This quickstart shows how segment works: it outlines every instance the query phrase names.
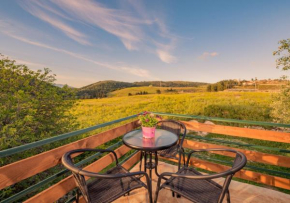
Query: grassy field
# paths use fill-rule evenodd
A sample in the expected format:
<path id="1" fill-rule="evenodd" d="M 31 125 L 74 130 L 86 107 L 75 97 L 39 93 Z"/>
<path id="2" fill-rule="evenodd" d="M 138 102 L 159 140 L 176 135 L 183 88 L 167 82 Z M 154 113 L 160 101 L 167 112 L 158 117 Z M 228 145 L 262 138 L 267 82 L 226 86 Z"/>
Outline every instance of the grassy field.
<path id="1" fill-rule="evenodd" d="M 131 95 L 136 95 L 136 93 L 141 92 L 146 92 L 149 94 L 156 94 L 156 90 L 160 90 L 162 94 L 167 94 L 186 93 L 201 92 L 205 92 L 206 90 L 206 86 L 194 87 L 158 87 L 148 86 L 144 86 L 142 87 L 135 87 L 127 88 L 119 90 L 114 91 L 108 94 L 108 97 L 121 97 L 128 96 L 129 93 L 133 94 Z M 169 90 L 174 90 L 172 91 L 167 91 Z"/>
<path id="2" fill-rule="evenodd" d="M 282 84 L 257 84 L 256 88 L 255 85 L 240 86 L 236 86 L 232 88 L 235 89 L 253 89 L 257 88 L 257 91 L 270 91 L 274 90 L 277 91 L 281 90 Z"/>
<path id="3" fill-rule="evenodd" d="M 102 99 L 93 99 L 81 100 L 73 110 L 74 115 L 77 117 L 81 127 L 86 127 L 100 123 L 113 120 L 145 111 L 154 111 L 181 114 L 199 115 L 239 119 L 263 121 L 271 121 L 270 113 L 271 93 L 222 92 L 202 92 L 200 93 L 176 94 L 167 95 L 163 94 L 130 96 L 106 98 Z"/>

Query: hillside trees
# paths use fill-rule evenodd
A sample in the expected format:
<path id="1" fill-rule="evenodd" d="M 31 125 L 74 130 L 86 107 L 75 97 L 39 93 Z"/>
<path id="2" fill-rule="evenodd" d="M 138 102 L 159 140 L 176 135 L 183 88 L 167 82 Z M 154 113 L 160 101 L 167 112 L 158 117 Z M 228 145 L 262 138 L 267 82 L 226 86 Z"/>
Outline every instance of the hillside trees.
<path id="1" fill-rule="evenodd" d="M 277 122 L 286 123 L 290 123 L 290 84 L 288 80 L 288 83 L 284 86 L 282 88 L 279 94 L 274 95 L 273 100 L 273 102 L 271 106 L 272 110 L 271 114 L 275 121 Z M 274 57 L 275 56 L 279 56 L 279 57 L 276 61 L 276 68 L 280 68 L 285 71 L 289 70 L 290 68 L 290 38 L 288 39 L 279 41 L 280 47 L 279 45 L 278 50 L 273 52 Z M 286 79 L 285 75 L 283 78 Z"/>
<path id="2" fill-rule="evenodd" d="M 207 86 L 207 91 L 209 92 L 213 92 L 222 91 L 226 89 L 229 89 L 239 84 L 238 83 L 236 80 L 223 80 L 218 82 L 217 83 L 211 84 Z"/>
<path id="3" fill-rule="evenodd" d="M 30 70 L 26 65 L 17 65 L 15 61 L 5 58 L 1 54 L 0 59 L 0 143 L 1 149 L 9 148 L 42 139 L 46 137 L 54 136 L 71 130 L 74 126 L 74 120 L 69 111 L 75 102 L 72 98 L 75 97 L 72 89 L 67 87 L 60 88 L 53 85 L 55 80 L 55 75 L 52 75 L 50 70 L 46 68 L 42 72 L 41 70 L 35 71 Z"/>
<path id="4" fill-rule="evenodd" d="M 107 81 L 100 81 L 78 89 L 77 96 L 81 99 L 99 98 L 103 98 L 107 97 L 108 93 L 109 93 L 116 90 L 125 88 L 137 86 L 135 84 L 126 82 L 122 82 L 109 80 Z"/>

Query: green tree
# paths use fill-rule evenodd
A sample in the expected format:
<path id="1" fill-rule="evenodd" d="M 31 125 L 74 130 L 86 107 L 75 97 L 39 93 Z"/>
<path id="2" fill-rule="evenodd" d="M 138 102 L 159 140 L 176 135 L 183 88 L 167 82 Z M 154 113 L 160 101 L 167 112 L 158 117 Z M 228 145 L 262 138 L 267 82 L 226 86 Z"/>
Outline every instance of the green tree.
<path id="1" fill-rule="evenodd" d="M 211 85 L 208 85 L 207 88 L 207 92 L 211 92 Z"/>
<path id="2" fill-rule="evenodd" d="M 69 131 L 75 127 L 73 116 L 68 112 L 75 103 L 75 97 L 74 90 L 66 86 L 62 88 L 57 87 L 54 85 L 55 79 L 55 75 L 52 75 L 50 70 L 46 68 L 42 72 L 41 70 L 35 71 L 30 70 L 26 65 L 17 65 L 15 61 L 9 59 L 1 55 L 0 58 L 0 143 L 1 149 L 9 148 L 42 139 L 46 137 L 54 136 Z"/>
<path id="3" fill-rule="evenodd" d="M 286 123 L 290 123 L 290 84 L 288 80 L 284 87 L 282 87 L 281 92 L 273 96 L 273 102 L 271 106 L 272 108 L 271 115 L 274 119 L 277 122 Z M 290 39 L 286 39 L 288 40 L 283 40 L 279 41 L 280 47 L 279 45 L 278 50 L 273 52 L 274 57 L 275 56 L 279 56 L 276 61 L 276 68 L 280 68 L 285 71 L 289 70 L 290 68 Z M 287 77 L 283 76 L 284 80 Z"/>
<path id="4" fill-rule="evenodd" d="M 276 68 L 282 68 L 282 70 L 289 70 L 290 68 L 290 38 L 286 40 L 283 40 L 279 41 L 280 47 L 279 45 L 278 50 L 273 52 L 273 55 L 276 56 L 282 56 L 278 58 L 277 57 L 276 64 Z"/>
<path id="5" fill-rule="evenodd" d="M 159 89 L 157 90 L 156 91 L 157 94 L 161 94 L 161 90 Z"/>
<path id="6" fill-rule="evenodd" d="M 223 83 L 218 83 L 217 86 L 217 91 L 223 91 L 224 89 Z"/>

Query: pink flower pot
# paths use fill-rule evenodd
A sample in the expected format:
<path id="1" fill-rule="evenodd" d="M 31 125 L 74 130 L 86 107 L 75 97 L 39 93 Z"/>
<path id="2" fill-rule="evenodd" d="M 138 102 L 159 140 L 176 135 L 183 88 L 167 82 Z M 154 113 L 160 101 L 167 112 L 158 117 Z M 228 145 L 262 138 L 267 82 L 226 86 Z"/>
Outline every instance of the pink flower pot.
<path id="1" fill-rule="evenodd" d="M 142 127 L 142 131 L 144 139 L 145 138 L 154 138 L 155 136 L 155 131 L 156 127 Z"/>

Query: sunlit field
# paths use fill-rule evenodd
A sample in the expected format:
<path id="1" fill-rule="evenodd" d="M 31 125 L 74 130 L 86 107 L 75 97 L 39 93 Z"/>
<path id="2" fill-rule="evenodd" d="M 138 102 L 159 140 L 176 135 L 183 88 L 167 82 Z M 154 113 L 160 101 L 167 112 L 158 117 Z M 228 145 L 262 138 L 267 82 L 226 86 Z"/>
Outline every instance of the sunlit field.
<path id="1" fill-rule="evenodd" d="M 201 93 L 176 94 L 170 95 L 163 95 L 163 94 L 130 96 L 106 98 L 102 99 L 94 99 L 80 100 L 77 105 L 73 110 L 74 115 L 77 117 L 81 127 L 86 127 L 100 123 L 113 120 L 138 113 L 144 111 L 166 112 L 171 113 L 182 114 L 199 115 L 219 117 L 261 121 L 271 121 L 270 113 L 271 93 L 257 93 L 235 92 L 219 92 L 215 93 L 205 92 Z"/>

